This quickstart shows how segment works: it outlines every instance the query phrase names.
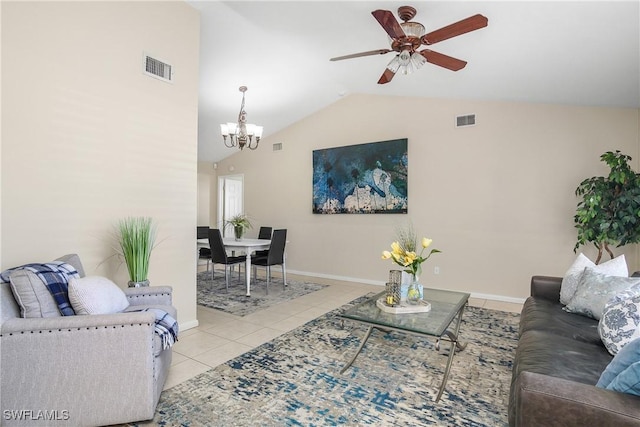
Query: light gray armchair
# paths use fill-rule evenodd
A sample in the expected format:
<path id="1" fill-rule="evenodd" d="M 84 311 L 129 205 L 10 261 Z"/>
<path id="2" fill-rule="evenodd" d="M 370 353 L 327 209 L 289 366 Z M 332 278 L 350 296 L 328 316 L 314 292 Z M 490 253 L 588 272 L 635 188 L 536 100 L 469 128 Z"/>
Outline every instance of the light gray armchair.
<path id="1" fill-rule="evenodd" d="M 130 306 L 125 312 L 112 314 L 64 316 L 36 318 L 20 318 L 20 310 L 8 283 L 0 283 L 1 312 L 0 341 L 0 389 L 1 425 L 56 425 L 91 426 L 123 423 L 151 419 L 168 374 L 172 356 L 171 348 L 164 349 L 155 331 L 155 316 L 153 312 L 141 312 L 133 311 L 146 307 L 161 308 L 177 319 L 176 311 L 172 304 L 172 287 L 129 288 L 125 290 Z M 84 272 L 78 257 L 72 255 L 60 258 L 75 267 L 82 277 Z"/>

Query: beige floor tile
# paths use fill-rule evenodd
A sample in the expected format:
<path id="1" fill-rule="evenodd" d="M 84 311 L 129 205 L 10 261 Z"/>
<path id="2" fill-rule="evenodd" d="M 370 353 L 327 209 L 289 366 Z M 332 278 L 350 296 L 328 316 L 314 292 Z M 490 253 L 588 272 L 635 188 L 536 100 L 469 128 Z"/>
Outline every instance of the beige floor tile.
<path id="1" fill-rule="evenodd" d="M 282 334 L 282 331 L 271 328 L 263 328 L 257 331 L 239 338 L 239 339 L 235 341 L 248 346 L 256 347 L 273 339 L 277 337 Z"/>
<path id="2" fill-rule="evenodd" d="M 254 323 L 263 326 L 268 326 L 283 320 L 289 316 L 288 314 L 284 314 L 272 311 L 263 310 L 248 315 L 243 317 L 243 321 Z"/>
<path id="3" fill-rule="evenodd" d="M 204 364 L 192 359 L 188 359 L 170 367 L 169 373 L 163 389 L 165 390 L 183 382 L 210 369 L 210 366 Z"/>
<path id="4" fill-rule="evenodd" d="M 486 301 L 485 299 L 470 297 L 468 301 L 470 306 L 479 307 L 484 307 Z"/>
<path id="5" fill-rule="evenodd" d="M 240 321 L 231 322 L 220 326 L 210 328 L 206 332 L 229 340 L 236 340 L 244 336 L 263 328 L 263 325 L 258 324 L 242 320 Z"/>
<path id="6" fill-rule="evenodd" d="M 291 316 L 279 322 L 273 324 L 269 327 L 283 332 L 287 332 L 292 330 L 304 324 L 313 319 L 307 317 L 297 316 Z"/>
<path id="7" fill-rule="evenodd" d="M 172 356 L 172 361 L 171 366 L 175 365 L 189 359 L 190 358 L 176 351 L 175 350 L 175 346 L 173 347 Z"/>
<path id="8" fill-rule="evenodd" d="M 219 347 L 230 342 L 230 340 L 204 332 L 197 332 L 181 339 L 174 345 L 174 350 L 188 357 L 192 357 L 214 348 Z"/>
<path id="9" fill-rule="evenodd" d="M 515 313 L 521 313 L 523 304 L 491 300 L 487 300 L 483 307 L 485 308 L 503 311 Z"/>
<path id="10" fill-rule="evenodd" d="M 211 367 L 215 367 L 228 361 L 252 349 L 254 347 L 236 342 L 231 342 L 220 347 L 208 351 L 194 357 L 194 359 Z"/>
<path id="11" fill-rule="evenodd" d="M 292 316 L 313 307 L 313 305 L 309 304 L 301 303 L 298 299 L 294 299 L 296 300 L 281 303 L 269 308 L 261 312 L 274 313 L 282 315 Z"/>

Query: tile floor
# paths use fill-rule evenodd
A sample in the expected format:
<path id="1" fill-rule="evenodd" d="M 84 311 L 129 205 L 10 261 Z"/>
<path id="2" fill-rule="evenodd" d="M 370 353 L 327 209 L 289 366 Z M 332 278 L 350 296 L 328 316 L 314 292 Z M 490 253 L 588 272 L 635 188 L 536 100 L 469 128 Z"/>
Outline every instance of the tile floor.
<path id="1" fill-rule="evenodd" d="M 346 303 L 365 294 L 383 290 L 379 286 L 311 277 L 292 275 L 290 277 L 297 280 L 306 280 L 330 285 L 323 289 L 246 316 L 240 317 L 198 305 L 197 314 L 199 326 L 180 333 L 179 341 L 173 348 L 173 362 L 164 388 L 167 389 L 221 364 L 239 355 Z M 482 299 L 470 298 L 469 305 L 519 313 L 523 305 Z"/>

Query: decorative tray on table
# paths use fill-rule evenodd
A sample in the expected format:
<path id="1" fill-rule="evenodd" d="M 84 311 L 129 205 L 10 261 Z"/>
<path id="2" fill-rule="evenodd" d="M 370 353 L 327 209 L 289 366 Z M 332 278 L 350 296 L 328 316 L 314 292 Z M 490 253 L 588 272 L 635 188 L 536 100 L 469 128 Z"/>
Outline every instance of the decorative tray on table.
<path id="1" fill-rule="evenodd" d="M 377 307 L 383 311 L 388 313 L 399 314 L 414 313 L 427 312 L 431 310 L 431 304 L 427 301 L 420 299 L 417 305 L 412 305 L 405 301 L 401 301 L 398 305 L 390 306 L 386 304 L 385 297 L 382 297 L 378 299 L 377 298 L 376 303 Z"/>

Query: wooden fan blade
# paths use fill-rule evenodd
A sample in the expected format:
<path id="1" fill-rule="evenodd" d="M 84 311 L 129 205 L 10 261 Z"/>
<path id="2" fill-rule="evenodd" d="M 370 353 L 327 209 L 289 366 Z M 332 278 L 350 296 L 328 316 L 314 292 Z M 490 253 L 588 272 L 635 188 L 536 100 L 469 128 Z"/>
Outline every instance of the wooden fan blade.
<path id="1" fill-rule="evenodd" d="M 421 40 L 423 44 L 429 45 L 469 32 L 488 26 L 488 19 L 484 16 L 480 14 L 475 15 L 429 33 L 423 36 Z"/>
<path id="2" fill-rule="evenodd" d="M 394 16 L 393 13 L 387 10 L 376 10 L 371 13 L 375 18 L 385 30 L 389 36 L 393 39 L 397 39 L 405 37 L 405 34 L 402 28 Z"/>
<path id="3" fill-rule="evenodd" d="M 428 62 L 448 69 L 454 71 L 458 71 L 466 66 L 467 62 L 433 51 L 426 49 L 419 52 Z"/>
<path id="4" fill-rule="evenodd" d="M 338 57 L 331 58 L 330 61 L 336 61 L 360 57 L 375 55 L 379 54 L 380 55 L 388 53 L 393 51 L 390 49 L 377 49 L 379 50 L 375 50 L 357 53 Z"/>
<path id="5" fill-rule="evenodd" d="M 380 78 L 378 82 L 378 84 L 384 84 L 388 83 L 392 80 L 396 73 L 392 71 L 387 68 L 386 68 L 384 72 Z"/>

